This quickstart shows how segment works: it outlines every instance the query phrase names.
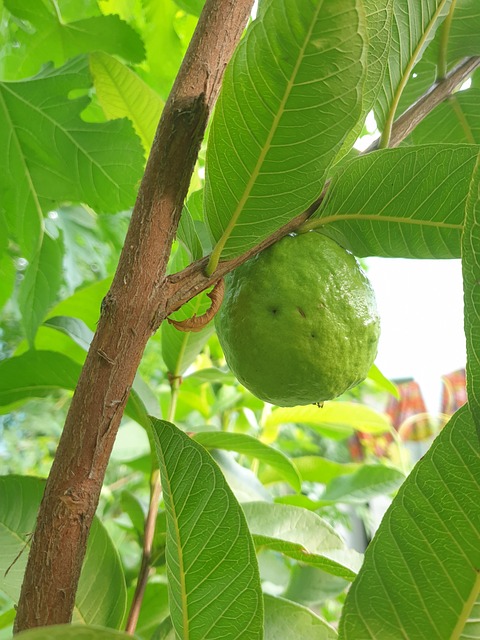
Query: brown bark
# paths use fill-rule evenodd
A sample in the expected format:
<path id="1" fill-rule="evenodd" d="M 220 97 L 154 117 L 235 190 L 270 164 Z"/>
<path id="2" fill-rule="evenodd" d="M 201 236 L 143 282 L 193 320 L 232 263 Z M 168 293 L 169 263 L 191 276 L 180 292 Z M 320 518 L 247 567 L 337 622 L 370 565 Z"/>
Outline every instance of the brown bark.
<path id="1" fill-rule="evenodd" d="M 147 341 L 165 314 L 166 305 L 165 273 L 171 247 L 208 117 L 219 90 L 225 67 L 239 40 L 250 14 L 253 0 L 207 0 L 195 33 L 161 118 L 134 209 L 130 226 L 113 283 L 102 305 L 101 318 L 74 395 L 40 508 L 19 602 L 14 632 L 33 627 L 70 622 L 78 581 L 90 527 L 96 508 L 108 460 L 133 380 Z"/>

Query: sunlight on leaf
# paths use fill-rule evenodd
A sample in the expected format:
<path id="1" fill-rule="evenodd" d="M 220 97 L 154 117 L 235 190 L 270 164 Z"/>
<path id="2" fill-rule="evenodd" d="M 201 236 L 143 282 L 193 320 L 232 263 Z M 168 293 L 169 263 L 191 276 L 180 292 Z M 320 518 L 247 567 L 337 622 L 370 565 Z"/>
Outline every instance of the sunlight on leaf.
<path id="1" fill-rule="evenodd" d="M 478 497 L 480 490 L 480 458 L 474 425 L 467 405 L 454 416 L 436 439 L 428 452 L 415 467 L 399 491 L 366 551 L 364 564 L 347 597 L 342 614 L 339 637 L 344 640 L 372 639 L 383 640 L 398 638 L 399 629 L 403 629 L 403 637 L 424 640 L 435 638 L 458 638 L 480 593 L 480 513 Z"/>
<path id="2" fill-rule="evenodd" d="M 166 550 L 171 616 L 178 637 L 193 640 L 209 637 L 213 640 L 228 636 L 259 640 L 262 636 L 263 612 L 259 574 L 253 544 L 241 509 L 216 464 L 205 450 L 172 424 L 164 421 L 153 420 L 156 451 L 161 471 L 167 517 L 167 546 Z"/>

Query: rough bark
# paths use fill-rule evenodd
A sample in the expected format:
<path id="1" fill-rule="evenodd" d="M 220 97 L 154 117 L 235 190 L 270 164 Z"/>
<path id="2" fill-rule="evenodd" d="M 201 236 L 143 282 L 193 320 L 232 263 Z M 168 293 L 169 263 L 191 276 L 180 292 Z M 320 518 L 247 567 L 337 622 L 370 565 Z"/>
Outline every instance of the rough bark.
<path id="1" fill-rule="evenodd" d="M 33 627 L 70 622 L 78 582 L 90 527 L 97 505 L 106 467 L 131 386 L 146 344 L 166 309 L 165 273 L 171 247 L 208 117 L 219 90 L 225 67 L 239 40 L 250 14 L 253 0 L 208 0 L 161 118 L 134 209 L 130 226 L 113 283 L 103 302 L 100 321 L 74 395 L 40 508 L 19 602 L 14 632 Z"/>

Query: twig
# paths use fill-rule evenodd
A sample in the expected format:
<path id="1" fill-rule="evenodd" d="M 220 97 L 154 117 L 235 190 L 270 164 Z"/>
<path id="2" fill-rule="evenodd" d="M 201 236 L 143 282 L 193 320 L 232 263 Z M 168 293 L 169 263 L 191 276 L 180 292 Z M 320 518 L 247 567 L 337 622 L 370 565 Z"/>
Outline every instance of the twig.
<path id="1" fill-rule="evenodd" d="M 133 598 L 125 630 L 128 633 L 133 635 L 137 625 L 143 599 L 151 569 L 151 561 L 154 535 L 155 533 L 156 520 L 161 493 L 160 473 L 158 467 L 152 474 L 149 507 L 145 523 L 143 541 L 141 565 Z"/>

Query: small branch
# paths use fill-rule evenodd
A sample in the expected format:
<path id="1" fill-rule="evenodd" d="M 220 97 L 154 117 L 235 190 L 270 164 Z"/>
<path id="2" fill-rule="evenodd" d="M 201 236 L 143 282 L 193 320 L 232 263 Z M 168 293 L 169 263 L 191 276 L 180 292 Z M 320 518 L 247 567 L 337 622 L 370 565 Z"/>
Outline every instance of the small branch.
<path id="1" fill-rule="evenodd" d="M 137 625 L 143 599 L 151 569 L 151 560 L 156 521 L 161 493 L 161 488 L 160 473 L 158 467 L 152 472 L 149 507 L 145 523 L 144 531 L 141 566 L 137 580 L 136 587 L 125 630 L 129 634 L 133 635 Z"/>
<path id="2" fill-rule="evenodd" d="M 227 261 L 220 262 L 213 275 L 206 275 L 206 267 L 209 261 L 209 255 L 195 262 L 182 271 L 167 277 L 167 285 L 169 289 L 167 315 L 174 312 L 195 295 L 209 287 L 217 280 L 247 260 L 288 234 L 297 231 L 317 210 L 324 198 L 329 186 L 328 182 L 319 197 L 313 202 L 307 210 L 290 221 L 260 243 L 242 255 Z M 480 56 L 466 58 L 450 71 L 444 79 L 436 84 L 421 98 L 394 122 L 391 133 L 390 147 L 398 146 L 431 111 L 454 92 L 480 65 Z M 378 149 L 379 139 L 376 139 L 364 153 L 369 153 Z"/>

